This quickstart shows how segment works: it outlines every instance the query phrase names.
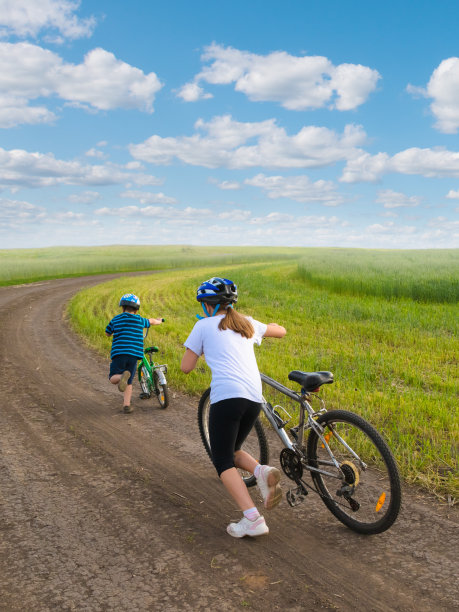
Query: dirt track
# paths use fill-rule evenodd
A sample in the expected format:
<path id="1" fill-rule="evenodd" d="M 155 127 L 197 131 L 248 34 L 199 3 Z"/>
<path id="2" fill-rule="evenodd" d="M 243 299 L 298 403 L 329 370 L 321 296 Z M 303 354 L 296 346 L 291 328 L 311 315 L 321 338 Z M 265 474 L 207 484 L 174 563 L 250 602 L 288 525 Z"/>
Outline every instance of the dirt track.
<path id="1" fill-rule="evenodd" d="M 267 538 L 234 540 L 225 533 L 225 524 L 239 516 L 218 480 L 202 448 L 196 422 L 196 403 L 174 389 L 170 407 L 164 412 L 152 402 L 134 400 L 135 413 L 122 415 L 120 394 L 107 381 L 108 362 L 93 354 L 70 332 L 62 314 L 66 301 L 81 287 L 96 284 L 108 277 L 91 277 L 0 288 L 0 352 L 2 401 L 0 435 L 0 610 L 43 611 L 51 610 L 120 611 L 239 610 L 247 607 L 254 610 L 435 611 L 459 609 L 459 513 L 405 487 L 403 513 L 391 531 L 372 537 L 359 536 L 342 526 L 312 494 L 300 508 L 292 509 L 284 502 L 266 517 L 272 533 Z M 277 465 L 279 446 L 271 444 L 271 455 Z"/>

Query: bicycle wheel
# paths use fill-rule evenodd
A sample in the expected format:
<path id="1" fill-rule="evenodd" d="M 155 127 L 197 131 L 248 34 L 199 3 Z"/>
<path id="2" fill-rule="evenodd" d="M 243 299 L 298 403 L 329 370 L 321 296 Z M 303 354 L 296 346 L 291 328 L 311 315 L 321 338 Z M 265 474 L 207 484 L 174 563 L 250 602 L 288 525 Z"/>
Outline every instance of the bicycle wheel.
<path id="1" fill-rule="evenodd" d="M 150 374 L 145 365 L 141 365 L 139 372 L 139 381 L 141 389 L 143 394 L 150 396 L 152 387 L 152 382 Z"/>
<path id="2" fill-rule="evenodd" d="M 161 384 L 158 374 L 154 369 L 153 374 L 155 389 L 156 394 L 161 408 L 165 409 L 169 404 L 169 395 L 167 383 Z"/>
<path id="3" fill-rule="evenodd" d="M 335 467 L 324 444 L 314 430 L 310 431 L 307 446 L 308 464 L 329 473 L 311 472 L 311 477 L 327 508 L 343 523 L 354 531 L 364 534 L 376 534 L 387 530 L 397 518 L 401 504 L 401 487 L 398 469 L 394 458 L 387 444 L 373 427 L 361 417 L 349 411 L 335 410 L 321 414 L 317 420 L 324 429 L 323 435 L 334 457 L 339 463 L 339 468 Z"/>
<path id="4" fill-rule="evenodd" d="M 260 420 L 257 418 L 254 426 L 243 444 L 242 449 L 250 454 L 262 464 L 268 464 L 269 456 L 269 450 L 266 435 Z M 212 461 L 212 456 L 209 438 L 209 423 L 210 401 L 210 388 L 208 388 L 201 397 L 198 408 L 198 424 L 201 438 L 208 455 Z M 242 470 L 238 470 L 241 475 L 246 486 L 249 487 L 256 485 L 256 479 L 251 473 Z"/>

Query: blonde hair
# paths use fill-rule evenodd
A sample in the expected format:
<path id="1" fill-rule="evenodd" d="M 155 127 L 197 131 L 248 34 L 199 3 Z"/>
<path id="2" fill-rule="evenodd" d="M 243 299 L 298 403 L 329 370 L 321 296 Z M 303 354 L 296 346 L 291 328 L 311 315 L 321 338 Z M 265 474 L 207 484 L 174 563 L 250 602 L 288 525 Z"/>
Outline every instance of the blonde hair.
<path id="1" fill-rule="evenodd" d="M 231 305 L 226 306 L 226 313 L 219 323 L 218 328 L 221 330 L 229 329 L 239 334 L 248 339 L 252 338 L 255 332 L 253 325 L 246 317 L 233 309 Z"/>

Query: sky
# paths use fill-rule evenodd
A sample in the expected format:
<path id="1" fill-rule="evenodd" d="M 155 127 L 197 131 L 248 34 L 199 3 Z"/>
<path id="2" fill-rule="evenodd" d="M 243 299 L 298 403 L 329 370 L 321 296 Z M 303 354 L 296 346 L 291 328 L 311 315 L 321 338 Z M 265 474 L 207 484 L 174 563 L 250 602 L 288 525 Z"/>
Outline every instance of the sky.
<path id="1" fill-rule="evenodd" d="M 459 5 L 457 0 L 410 1 L 310 0 L 167 0 L 0 0 L 0 248 L 159 244 L 386 248 L 412 249 L 457 248 L 459 244 Z"/>

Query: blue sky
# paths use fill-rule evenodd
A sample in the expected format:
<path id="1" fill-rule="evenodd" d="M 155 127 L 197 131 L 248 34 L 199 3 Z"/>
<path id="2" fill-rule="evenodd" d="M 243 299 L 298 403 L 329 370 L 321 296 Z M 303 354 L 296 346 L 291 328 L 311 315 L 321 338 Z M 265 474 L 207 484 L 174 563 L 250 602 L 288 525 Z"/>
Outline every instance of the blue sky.
<path id="1" fill-rule="evenodd" d="M 330 0 L 233 0 L 229 3 L 207 0 L 129 0 L 0 0 L 0 249 L 64 245 L 151 244 L 313 246 L 384 248 L 457 248 L 459 244 L 459 5 L 456 0 L 377 2 Z"/>

